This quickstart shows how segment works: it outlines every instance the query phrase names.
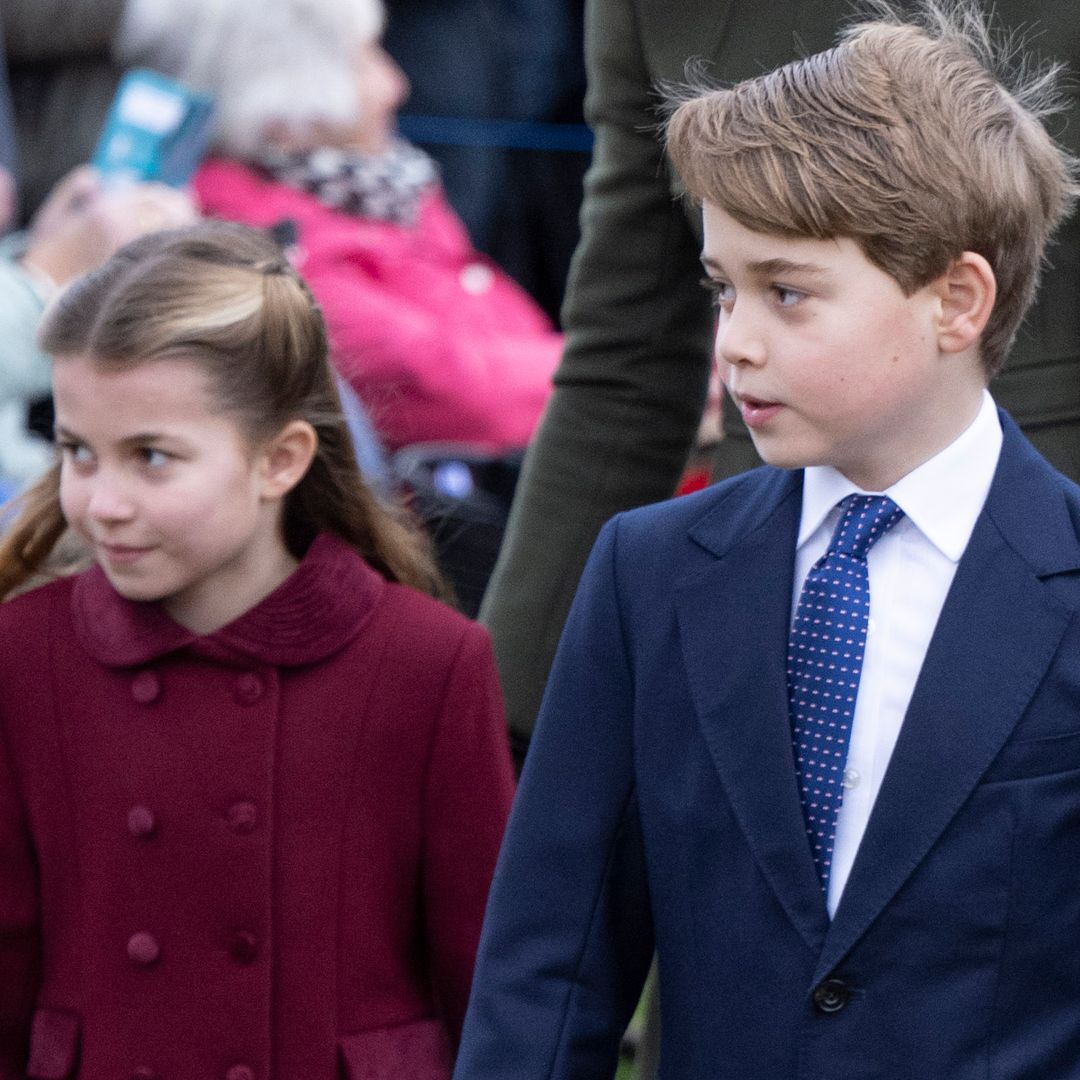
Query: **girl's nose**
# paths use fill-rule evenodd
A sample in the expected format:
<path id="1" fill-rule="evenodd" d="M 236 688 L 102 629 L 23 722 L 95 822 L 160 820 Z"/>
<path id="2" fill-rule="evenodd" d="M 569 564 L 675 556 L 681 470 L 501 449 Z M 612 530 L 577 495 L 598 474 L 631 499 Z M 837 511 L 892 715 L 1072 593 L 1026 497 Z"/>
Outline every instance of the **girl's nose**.
<path id="1" fill-rule="evenodd" d="M 93 483 L 87 503 L 87 512 L 94 519 L 101 522 L 115 522 L 128 520 L 133 516 L 134 508 L 130 499 L 124 492 L 121 485 L 107 478 L 98 476 Z"/>

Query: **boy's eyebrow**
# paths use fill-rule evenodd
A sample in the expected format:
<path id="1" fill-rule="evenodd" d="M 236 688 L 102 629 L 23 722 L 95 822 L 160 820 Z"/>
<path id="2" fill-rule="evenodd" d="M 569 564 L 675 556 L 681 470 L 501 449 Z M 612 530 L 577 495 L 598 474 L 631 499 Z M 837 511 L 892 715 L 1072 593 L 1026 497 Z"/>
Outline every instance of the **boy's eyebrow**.
<path id="1" fill-rule="evenodd" d="M 793 273 L 819 275 L 828 274 L 827 268 L 813 263 L 798 262 L 784 258 L 773 258 L 748 264 L 748 270 L 753 274 L 764 277 L 783 275 Z M 702 256 L 701 263 L 707 269 L 721 274 L 725 272 L 719 262 L 707 256 Z"/>

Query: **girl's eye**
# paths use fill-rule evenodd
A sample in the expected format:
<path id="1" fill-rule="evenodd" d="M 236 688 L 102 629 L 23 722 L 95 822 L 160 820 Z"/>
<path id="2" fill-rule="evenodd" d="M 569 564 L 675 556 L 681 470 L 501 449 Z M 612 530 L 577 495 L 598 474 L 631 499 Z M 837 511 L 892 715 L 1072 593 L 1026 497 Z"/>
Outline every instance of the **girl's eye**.
<path id="1" fill-rule="evenodd" d="M 89 449 L 83 444 L 72 441 L 59 441 L 57 445 L 63 457 L 78 465 L 86 465 L 92 463 L 93 457 Z"/>
<path id="2" fill-rule="evenodd" d="M 156 448 L 150 447 L 143 447 L 140 452 L 145 465 L 153 469 L 160 468 L 169 463 L 172 459 L 170 455 Z"/>
<path id="3" fill-rule="evenodd" d="M 775 285 L 774 290 L 781 307 L 792 307 L 804 298 L 805 294 L 796 290 L 777 285 Z"/>
<path id="4" fill-rule="evenodd" d="M 703 278 L 700 283 L 711 293 L 712 305 L 716 308 L 727 310 L 732 306 L 735 300 L 735 289 L 730 283 L 714 278 Z"/>

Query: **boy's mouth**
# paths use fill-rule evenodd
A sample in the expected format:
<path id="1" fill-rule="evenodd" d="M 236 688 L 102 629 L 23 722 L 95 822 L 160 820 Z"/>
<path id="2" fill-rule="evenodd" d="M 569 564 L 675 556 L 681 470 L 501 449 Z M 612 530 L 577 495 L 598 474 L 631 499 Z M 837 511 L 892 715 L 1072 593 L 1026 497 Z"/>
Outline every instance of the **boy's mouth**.
<path id="1" fill-rule="evenodd" d="M 744 422 L 749 429 L 758 428 L 766 424 L 775 417 L 783 406 L 778 402 L 764 400 L 740 393 L 734 395 Z"/>

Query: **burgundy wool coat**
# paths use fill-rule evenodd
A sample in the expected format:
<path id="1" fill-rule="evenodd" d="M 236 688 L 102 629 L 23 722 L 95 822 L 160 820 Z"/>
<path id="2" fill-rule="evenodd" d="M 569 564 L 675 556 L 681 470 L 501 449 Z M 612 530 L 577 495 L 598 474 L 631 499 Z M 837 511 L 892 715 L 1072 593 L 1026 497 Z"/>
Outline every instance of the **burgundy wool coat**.
<path id="1" fill-rule="evenodd" d="M 435 1080 L 446 1076 L 464 1012 L 486 896 L 513 789 L 502 708 L 486 632 L 440 603 L 384 580 L 344 543 L 324 534 L 281 587 L 240 619 L 202 638 L 171 621 L 158 606 L 120 599 L 98 569 L 45 586 L 0 607 L 0 1080 L 334 1080 Z"/>

